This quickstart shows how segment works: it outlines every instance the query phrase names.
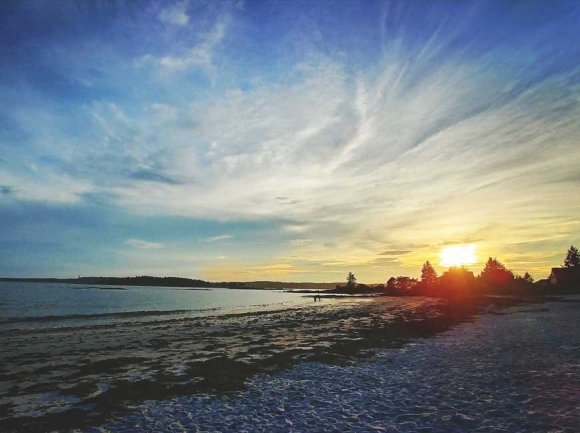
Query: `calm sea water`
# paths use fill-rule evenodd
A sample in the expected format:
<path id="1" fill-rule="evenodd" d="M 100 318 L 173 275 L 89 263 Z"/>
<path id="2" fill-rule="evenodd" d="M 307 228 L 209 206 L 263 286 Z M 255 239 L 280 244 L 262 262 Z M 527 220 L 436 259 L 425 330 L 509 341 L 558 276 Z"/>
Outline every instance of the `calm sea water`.
<path id="1" fill-rule="evenodd" d="M 0 330 L 79 326 L 110 322 L 143 321 L 216 314 L 223 314 L 248 310 L 263 310 L 305 305 L 309 299 L 302 294 L 291 293 L 275 290 L 236 290 L 217 288 L 207 290 L 157 287 L 74 285 L 62 284 L 0 282 Z"/>

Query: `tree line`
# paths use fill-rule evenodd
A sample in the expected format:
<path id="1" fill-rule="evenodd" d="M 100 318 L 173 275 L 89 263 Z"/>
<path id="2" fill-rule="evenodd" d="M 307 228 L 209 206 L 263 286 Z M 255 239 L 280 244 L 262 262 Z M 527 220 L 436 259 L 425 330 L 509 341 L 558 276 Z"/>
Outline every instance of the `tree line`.
<path id="1" fill-rule="evenodd" d="M 384 284 L 371 285 L 357 284 L 355 275 L 349 271 L 346 286 L 337 285 L 334 291 L 340 293 L 381 293 L 389 295 L 460 296 L 471 294 L 506 294 L 541 293 L 545 291 L 549 284 L 548 280 L 542 280 L 534 285 L 534 279 L 527 271 L 522 275 L 516 274 L 495 258 L 489 257 L 481 273 L 477 276 L 465 266 L 453 266 L 439 276 L 429 261 L 425 262 L 422 267 L 420 279 L 404 276 L 392 277 Z M 563 268 L 572 268 L 580 273 L 580 253 L 576 247 L 572 246 L 568 250 L 563 264 Z"/>

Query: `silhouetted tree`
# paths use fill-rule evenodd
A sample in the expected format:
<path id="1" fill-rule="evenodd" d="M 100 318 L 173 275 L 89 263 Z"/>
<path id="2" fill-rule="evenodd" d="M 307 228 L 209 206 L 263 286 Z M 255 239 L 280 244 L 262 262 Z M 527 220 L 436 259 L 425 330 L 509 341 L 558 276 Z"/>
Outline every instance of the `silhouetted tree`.
<path id="1" fill-rule="evenodd" d="M 533 277 L 527 272 L 522 276 L 520 275 L 516 275 L 514 279 L 514 290 L 517 291 L 521 291 L 525 290 L 525 291 L 529 292 L 534 281 Z"/>
<path id="2" fill-rule="evenodd" d="M 496 259 L 489 257 L 483 270 L 480 275 L 480 280 L 485 288 L 504 289 L 512 285 L 514 278 L 514 274 Z"/>
<path id="3" fill-rule="evenodd" d="M 435 286 L 438 280 L 438 276 L 436 272 L 432 266 L 429 261 L 426 261 L 422 267 L 421 280 L 422 285 L 427 288 Z"/>
<path id="4" fill-rule="evenodd" d="M 351 272 L 350 271 L 347 277 L 347 287 L 350 288 L 354 288 L 356 285 L 356 279 L 355 275 Z"/>
<path id="5" fill-rule="evenodd" d="M 397 289 L 403 293 L 409 292 L 415 288 L 418 282 L 416 279 L 404 276 L 401 276 L 396 278 L 397 284 Z"/>
<path id="6" fill-rule="evenodd" d="M 577 248 L 573 246 L 572 246 L 568 249 L 566 257 L 564 261 L 564 267 L 569 268 L 576 267 L 580 267 L 580 254 Z"/>
<path id="7" fill-rule="evenodd" d="M 534 282 L 534 278 L 527 272 L 525 272 L 524 276 L 522 278 L 524 283 L 526 283 L 530 284 Z"/>
<path id="8" fill-rule="evenodd" d="M 441 292 L 450 297 L 461 296 L 465 296 L 472 292 L 475 284 L 475 278 L 472 272 L 463 266 L 459 267 L 450 267 L 440 278 Z"/>
<path id="9" fill-rule="evenodd" d="M 417 279 L 412 278 L 405 276 L 400 276 L 396 278 L 392 277 L 388 280 L 386 288 L 387 292 L 393 294 L 410 294 L 416 287 L 418 283 Z"/>

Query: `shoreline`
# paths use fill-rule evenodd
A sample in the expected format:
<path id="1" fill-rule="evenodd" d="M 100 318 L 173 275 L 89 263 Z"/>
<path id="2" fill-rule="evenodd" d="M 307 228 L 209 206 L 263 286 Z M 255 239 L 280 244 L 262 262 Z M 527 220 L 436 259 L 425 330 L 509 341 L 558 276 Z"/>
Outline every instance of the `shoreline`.
<path id="1" fill-rule="evenodd" d="M 201 393 L 227 394 L 241 390 L 248 379 L 260 373 L 270 373 L 286 369 L 305 362 L 320 362 L 333 365 L 352 365 L 370 358 L 376 349 L 401 347 L 414 339 L 432 337 L 472 318 L 486 308 L 490 311 L 524 303 L 543 302 L 549 298 L 501 297 L 478 297 L 454 306 L 439 298 L 389 297 L 355 299 L 348 297 L 292 309 L 240 313 L 231 315 L 199 317 L 173 321 L 122 324 L 105 329 L 93 328 L 11 336 L 2 342 L 11 356 L 3 355 L 0 373 L 4 385 L 0 397 L 0 429 L 8 431 L 30 431 L 81 428 L 101 424 L 112 418 L 128 413 L 130 407 L 146 400 L 160 400 L 182 395 L 193 395 Z"/>
<path id="2" fill-rule="evenodd" d="M 578 392 L 580 388 L 580 343 L 576 337 L 580 322 L 580 297 L 553 300 L 537 306 L 520 305 L 499 310 L 488 308 L 490 314 L 479 315 L 471 322 L 465 322 L 433 338 L 420 339 L 399 348 L 376 349 L 369 360 L 351 365 L 341 365 L 307 362 L 274 374 L 260 374 L 248 380 L 245 389 L 229 395 L 198 395 L 146 402 L 138 406 L 128 415 L 96 428 L 87 429 L 87 433 L 110 433 L 122 431 L 216 431 L 225 432 L 250 431 L 274 433 L 288 431 L 339 432 L 447 432 L 550 431 L 562 433 L 575 433 L 580 422 L 578 410 Z"/>

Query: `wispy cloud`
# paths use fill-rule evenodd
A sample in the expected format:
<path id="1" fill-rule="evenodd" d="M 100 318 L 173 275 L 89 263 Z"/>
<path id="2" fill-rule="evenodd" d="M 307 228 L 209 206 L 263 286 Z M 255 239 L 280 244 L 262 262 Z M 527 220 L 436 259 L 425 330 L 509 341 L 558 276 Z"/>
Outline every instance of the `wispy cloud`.
<path id="1" fill-rule="evenodd" d="M 189 21 L 189 17 L 187 13 L 188 2 L 183 0 L 183 2 L 170 6 L 162 10 L 158 15 L 160 20 L 165 23 L 179 26 L 183 26 L 187 25 Z"/>
<path id="2" fill-rule="evenodd" d="M 14 187 L 10 185 L 0 185 L 0 195 L 4 195 L 8 196 L 13 195 L 16 193 L 17 189 Z"/>
<path id="3" fill-rule="evenodd" d="M 204 270 L 204 276 L 208 279 L 218 280 L 224 278 L 231 281 L 244 281 L 267 280 L 277 280 L 289 278 L 295 278 L 308 271 L 292 263 L 284 262 L 275 262 L 273 263 L 265 263 L 252 266 L 245 265 L 241 263 L 221 264 L 217 264 Z"/>
<path id="4" fill-rule="evenodd" d="M 282 230 L 287 232 L 294 233 L 303 233 L 309 230 L 310 226 L 303 224 L 287 224 L 282 226 Z"/>
<path id="5" fill-rule="evenodd" d="M 227 234 L 224 234 L 220 235 L 198 239 L 202 242 L 215 242 L 223 240 L 230 239 L 234 237 L 235 236 Z"/>
<path id="6" fill-rule="evenodd" d="M 139 239 L 129 239 L 125 241 L 125 245 L 126 244 L 134 248 L 141 249 L 160 249 L 164 247 L 164 245 L 160 243 L 158 243 L 146 241 Z"/>
<path id="7" fill-rule="evenodd" d="M 422 25 L 412 3 L 399 6 L 410 13 L 397 14 L 388 6 L 365 25 L 346 29 L 355 36 L 337 39 L 334 21 L 329 29 L 310 12 L 286 9 L 279 15 L 261 4 L 255 7 L 272 19 L 271 28 L 227 7 L 208 7 L 179 2 L 160 10 L 157 2 L 146 12 L 111 24 L 110 36 L 73 34 L 44 41 L 32 34 L 22 34 L 22 64 L 12 65 L 17 59 L 5 58 L 0 114 L 4 120 L 0 166 L 0 193 L 16 200 L 67 205 L 90 202 L 89 197 L 103 197 L 97 205 L 137 215 L 157 215 L 225 222 L 263 222 L 263 241 L 277 251 L 272 260 L 305 269 L 284 254 L 299 249 L 301 257 L 314 257 L 343 271 L 345 266 L 384 266 L 385 273 L 419 265 L 426 259 L 436 260 L 441 246 L 478 238 L 479 254 L 509 257 L 516 269 L 532 262 L 539 273 L 549 268 L 553 252 L 578 238 L 580 203 L 573 194 L 578 181 L 580 118 L 580 70 L 574 61 L 580 51 L 568 42 L 578 34 L 576 23 L 556 5 L 540 32 L 526 21 L 540 5 L 529 8 L 488 4 L 482 17 L 468 7 L 433 4 L 434 17 L 463 17 L 466 25 L 454 26 L 449 18 Z M 28 69 L 30 64 L 41 65 L 48 78 L 36 82 L 37 73 Z M 231 234 L 202 238 L 200 242 L 215 242 L 232 238 Z M 546 261 L 528 259 L 534 250 L 546 251 Z M 156 26 L 161 33 L 152 38 L 149 29 Z M 256 263 L 264 263 L 264 257 L 252 257 Z M 386 260 L 376 263 L 377 253 Z"/>
<path id="8" fill-rule="evenodd" d="M 17 172 L 13 173 L 0 167 L 0 182 L 5 183 L 2 194 L 12 196 L 21 200 L 33 202 L 46 202 L 66 204 L 76 203 L 82 200 L 83 194 L 91 193 L 95 188 L 90 181 L 72 178 L 68 175 L 55 172 L 49 169 L 44 172 L 37 175 L 31 175 L 25 171 Z M 13 187 L 10 185 L 18 185 L 18 188 Z"/>
<path id="9" fill-rule="evenodd" d="M 293 200 L 288 197 L 276 197 L 276 201 L 277 199 L 279 203 L 279 205 L 293 205 L 297 204 L 301 202 L 301 200 Z"/>
<path id="10" fill-rule="evenodd" d="M 313 239 L 301 238 L 297 239 L 292 239 L 286 242 L 286 244 L 294 246 L 301 246 L 313 242 Z"/>
<path id="11" fill-rule="evenodd" d="M 397 256 L 407 254 L 411 252 L 410 250 L 388 250 L 380 253 L 377 255 L 386 256 Z"/>
<path id="12" fill-rule="evenodd" d="M 151 54 L 147 54 L 137 61 L 137 65 L 141 65 L 156 64 L 168 73 L 188 70 L 189 69 L 200 69 L 211 79 L 215 79 L 216 70 L 214 63 L 214 52 L 226 36 L 226 32 L 230 19 L 228 15 L 224 15 L 218 19 L 212 29 L 200 37 L 200 41 L 192 47 L 186 48 L 180 53 L 176 55 L 156 56 Z M 182 12 L 173 12 L 172 19 L 187 24 L 186 20 L 187 16 Z"/>
<path id="13" fill-rule="evenodd" d="M 154 182 L 164 183 L 172 185 L 180 184 L 178 181 L 169 177 L 159 173 L 151 170 L 147 170 L 143 169 L 130 174 L 129 177 L 133 179 Z"/>

